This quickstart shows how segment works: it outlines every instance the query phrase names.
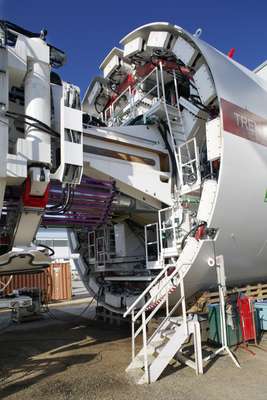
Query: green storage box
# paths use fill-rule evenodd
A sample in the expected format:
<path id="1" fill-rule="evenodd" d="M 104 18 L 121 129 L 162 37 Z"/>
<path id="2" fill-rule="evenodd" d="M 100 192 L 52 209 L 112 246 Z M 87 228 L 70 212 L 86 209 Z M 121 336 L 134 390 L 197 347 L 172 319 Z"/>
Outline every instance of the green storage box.
<path id="1" fill-rule="evenodd" d="M 226 315 L 226 325 L 227 339 L 227 343 L 229 347 L 242 343 L 242 334 L 240 325 L 239 320 L 239 316 L 236 308 L 232 306 L 232 311 L 230 317 Z M 213 304 L 208 306 L 208 312 L 209 332 L 208 339 L 217 345 L 221 345 L 221 336 L 220 313 L 220 304 Z M 229 324 L 231 319 L 232 324 Z"/>

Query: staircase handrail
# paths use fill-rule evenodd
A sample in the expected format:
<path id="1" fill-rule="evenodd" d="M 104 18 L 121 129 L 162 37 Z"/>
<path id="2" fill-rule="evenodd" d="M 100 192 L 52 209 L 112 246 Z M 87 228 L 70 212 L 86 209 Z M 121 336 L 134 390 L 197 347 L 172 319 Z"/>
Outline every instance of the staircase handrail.
<path id="1" fill-rule="evenodd" d="M 164 284 L 160 289 L 149 298 L 143 306 L 138 312 L 135 316 L 134 320 L 138 319 L 142 312 L 149 307 L 158 293 L 163 291 L 163 290 L 179 272 L 182 267 L 192 265 L 189 263 L 185 263 L 181 265 L 176 265 L 173 272 L 169 275 Z M 126 311 L 123 316 L 124 318 L 132 312 L 136 307 L 140 301 L 144 299 L 146 295 L 155 285 L 159 280 L 166 272 L 170 267 L 169 265 L 166 265 L 150 284 L 141 294 L 135 301 Z"/>
<path id="2" fill-rule="evenodd" d="M 147 287 L 140 295 L 131 305 L 126 311 L 123 315 L 124 318 L 128 315 L 135 309 L 138 304 L 145 296 L 158 281 L 165 273 L 170 267 L 169 265 L 166 265 L 161 271 Z"/>
<path id="3" fill-rule="evenodd" d="M 180 265 L 177 265 L 172 273 L 168 277 L 165 281 L 163 286 L 155 293 L 153 294 L 143 306 L 135 315 L 133 320 L 136 321 L 148 307 L 152 304 L 154 299 L 158 296 L 158 294 L 162 292 L 167 285 L 172 281 L 172 279 L 178 275 L 182 267 L 187 266 L 185 265 L 189 266 L 192 264 L 184 264 Z M 179 286 L 181 280 L 179 279 L 178 283 L 177 281 L 177 286 Z M 166 297 L 165 296 L 165 294 L 163 294 L 162 298 Z"/>

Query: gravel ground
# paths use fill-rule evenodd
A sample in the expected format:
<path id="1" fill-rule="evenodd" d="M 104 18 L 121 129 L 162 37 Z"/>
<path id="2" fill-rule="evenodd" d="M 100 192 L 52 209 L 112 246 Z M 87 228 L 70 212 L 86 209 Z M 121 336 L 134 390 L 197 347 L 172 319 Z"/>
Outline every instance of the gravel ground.
<path id="1" fill-rule="evenodd" d="M 54 308 L 42 321 L 29 322 L 0 331 L 0 398 L 11 400 L 19 399 L 58 400 L 102 400 L 147 399 L 154 398 L 158 400 L 210 400 L 232 399 L 239 400 L 266 400 L 267 396 L 267 353 L 259 349 L 255 350 L 257 356 L 253 356 L 242 350 L 237 350 L 237 355 L 242 365 L 241 370 L 235 367 L 229 357 L 221 357 L 207 367 L 203 376 L 196 377 L 193 370 L 176 364 L 166 370 L 159 381 L 151 385 L 135 385 L 124 371 L 130 359 L 131 349 L 131 342 L 128 328 L 110 327 L 99 321 L 90 320 L 94 315 L 94 308 L 86 309 L 80 317 L 79 315 L 84 309 L 85 305 L 79 305 Z M 0 314 L 0 330 L 3 325 L 5 316 Z"/>

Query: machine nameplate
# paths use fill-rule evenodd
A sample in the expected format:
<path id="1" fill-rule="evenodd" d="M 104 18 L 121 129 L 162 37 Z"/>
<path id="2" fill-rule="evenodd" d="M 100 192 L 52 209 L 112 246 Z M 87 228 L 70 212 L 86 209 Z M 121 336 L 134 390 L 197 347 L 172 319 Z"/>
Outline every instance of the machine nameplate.
<path id="1" fill-rule="evenodd" d="M 238 106 L 224 99 L 221 99 L 221 103 L 223 115 L 223 125 L 225 130 L 240 137 L 247 139 L 254 142 L 262 145 L 267 146 L 267 137 L 266 133 L 267 125 L 267 119 L 263 118 L 260 116 Z"/>

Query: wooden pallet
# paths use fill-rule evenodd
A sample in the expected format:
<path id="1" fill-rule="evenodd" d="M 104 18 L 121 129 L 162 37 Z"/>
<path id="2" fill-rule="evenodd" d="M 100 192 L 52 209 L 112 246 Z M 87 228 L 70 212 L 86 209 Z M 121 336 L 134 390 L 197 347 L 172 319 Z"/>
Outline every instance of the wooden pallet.
<path id="1" fill-rule="evenodd" d="M 204 291 L 206 292 L 200 292 L 195 295 L 189 302 L 187 310 L 189 312 L 195 313 L 204 312 L 208 312 L 208 305 L 210 304 L 219 303 L 219 293 L 214 291 L 215 292 Z M 259 283 L 251 285 L 252 284 L 240 287 L 234 287 L 227 290 L 228 295 L 236 293 L 242 293 L 252 298 L 256 299 L 260 299 L 262 300 L 267 299 L 267 283 Z"/>

